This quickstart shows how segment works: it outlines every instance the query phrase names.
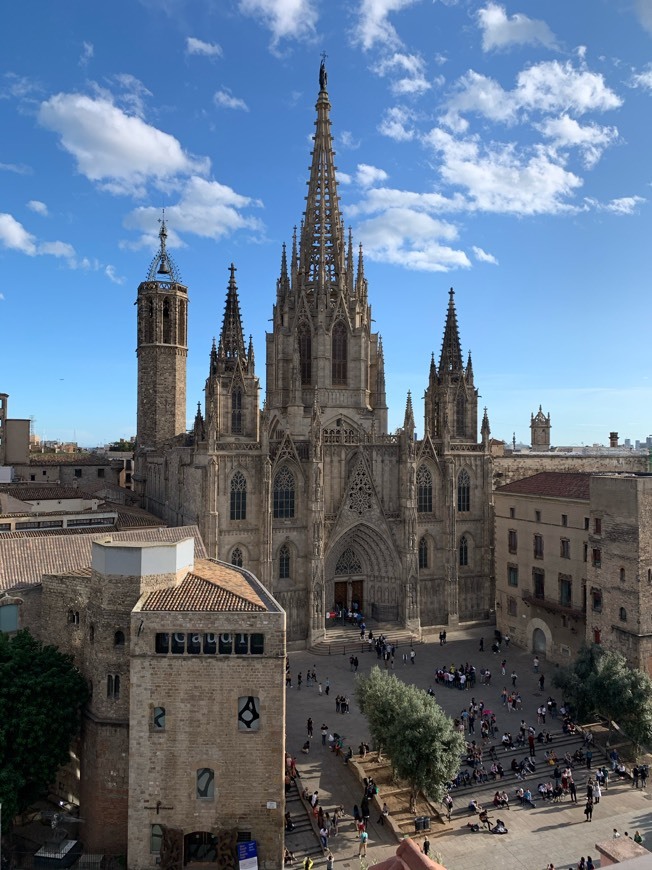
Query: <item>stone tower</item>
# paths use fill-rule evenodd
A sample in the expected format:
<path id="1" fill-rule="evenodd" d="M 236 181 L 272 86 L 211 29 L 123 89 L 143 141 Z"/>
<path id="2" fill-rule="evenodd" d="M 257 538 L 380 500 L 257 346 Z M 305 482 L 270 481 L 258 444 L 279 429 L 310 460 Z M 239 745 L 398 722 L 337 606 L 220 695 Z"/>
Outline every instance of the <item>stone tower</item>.
<path id="1" fill-rule="evenodd" d="M 347 241 L 340 209 L 331 132 L 330 109 L 325 65 L 320 68 L 320 89 L 316 106 L 317 116 L 306 206 L 298 240 L 295 231 L 289 265 L 284 247 L 273 315 L 273 331 L 267 335 L 267 381 L 266 406 L 268 413 L 281 413 L 290 432 L 304 439 L 309 434 L 314 403 L 328 411 L 329 419 L 353 421 L 369 432 L 373 425 L 378 433 L 387 432 L 387 411 L 382 350 L 378 334 L 371 333 L 371 310 L 369 305 L 362 252 L 360 248 L 356 268 L 350 232 Z"/>
<path id="2" fill-rule="evenodd" d="M 213 344 L 210 355 L 209 375 L 205 386 L 205 407 L 206 411 L 205 434 L 210 446 L 224 440 L 235 441 L 246 439 L 257 442 L 259 435 L 259 382 L 256 376 L 253 344 L 250 337 L 248 350 L 245 349 L 238 294 L 235 277 L 236 267 L 231 264 L 222 328 L 218 345 Z M 194 426 L 199 424 L 200 410 Z"/>
<path id="3" fill-rule="evenodd" d="M 139 285 L 137 297 L 137 354 L 138 358 L 137 419 L 137 449 L 141 450 L 153 447 L 186 432 L 186 384 L 188 293 L 186 287 L 181 283 L 176 265 L 166 250 L 167 233 L 165 220 L 161 220 L 160 247 L 151 264 L 146 280 Z"/>
<path id="4" fill-rule="evenodd" d="M 475 443 L 477 439 L 477 391 L 474 386 L 472 362 L 470 352 L 466 367 L 463 363 L 454 299 L 454 289 L 449 290 L 449 302 L 438 370 L 433 355 L 431 361 L 428 385 L 425 396 L 425 420 L 427 429 L 434 440 L 449 440 L 460 443 Z"/>
<path id="5" fill-rule="evenodd" d="M 548 450 L 550 447 L 550 431 L 551 427 L 550 414 L 546 416 L 542 410 L 541 404 L 536 415 L 532 414 L 530 427 L 531 429 L 531 448 L 534 450 Z"/>

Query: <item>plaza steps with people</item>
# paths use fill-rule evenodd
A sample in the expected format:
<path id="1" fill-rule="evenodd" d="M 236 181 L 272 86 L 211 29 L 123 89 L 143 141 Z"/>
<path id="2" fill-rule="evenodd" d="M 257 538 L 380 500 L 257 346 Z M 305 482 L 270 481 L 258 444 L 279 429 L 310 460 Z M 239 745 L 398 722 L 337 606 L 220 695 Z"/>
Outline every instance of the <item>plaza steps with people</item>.
<path id="1" fill-rule="evenodd" d="M 300 867 L 304 858 L 308 855 L 314 860 L 314 867 L 325 866 L 324 854 L 318 834 L 314 827 L 309 807 L 301 797 L 299 790 L 299 780 L 292 782 L 290 790 L 285 797 L 285 811 L 290 812 L 294 827 L 291 832 L 285 832 L 285 845 L 295 856 L 295 866 Z"/>
<path id="2" fill-rule="evenodd" d="M 519 760 L 529 757 L 529 745 L 506 749 L 499 743 L 493 742 L 498 760 L 505 769 L 505 777 L 453 788 L 450 792 L 454 805 L 452 814 L 454 823 L 456 817 L 469 817 L 468 806 L 471 799 L 475 799 L 495 816 L 500 811 L 492 806 L 493 797 L 497 790 L 506 791 L 509 797 L 511 809 L 520 806 L 515 796 L 515 790 L 519 787 L 529 787 L 537 805 L 541 801 L 537 789 L 539 782 L 552 780 L 554 767 L 546 763 L 544 755 L 545 750 L 554 750 L 558 757 L 560 769 L 564 766 L 563 758 L 566 753 L 573 755 L 577 749 L 585 750 L 583 733 L 566 734 L 562 731 L 554 731 L 542 725 L 550 732 L 553 738 L 552 742 L 547 744 L 536 744 L 535 770 L 519 780 L 510 768 L 513 757 Z M 585 802 L 587 778 L 595 775 L 595 770 L 599 767 L 609 765 L 602 749 L 594 745 L 591 749 L 593 753 L 592 770 L 587 770 L 585 762 L 574 762 L 572 769 L 573 778 L 576 785 L 578 805 Z M 492 762 L 485 751 L 483 758 L 484 770 L 489 770 Z M 466 768 L 472 773 L 472 768 L 463 762 L 460 769 Z M 564 801 L 568 802 L 569 798 L 564 796 Z M 611 776 L 610 785 L 614 782 Z"/>
<path id="3" fill-rule="evenodd" d="M 319 641 L 310 648 L 310 652 L 320 656 L 337 655 L 360 656 L 372 653 L 375 657 L 375 647 L 366 640 L 360 640 L 360 631 L 355 626 L 346 624 L 342 625 L 337 624 L 327 629 L 323 640 Z M 401 657 L 404 652 L 422 642 L 420 638 L 407 630 L 398 628 L 394 625 L 377 624 L 373 623 L 371 630 L 375 638 L 382 635 L 395 645 L 397 658 Z"/>

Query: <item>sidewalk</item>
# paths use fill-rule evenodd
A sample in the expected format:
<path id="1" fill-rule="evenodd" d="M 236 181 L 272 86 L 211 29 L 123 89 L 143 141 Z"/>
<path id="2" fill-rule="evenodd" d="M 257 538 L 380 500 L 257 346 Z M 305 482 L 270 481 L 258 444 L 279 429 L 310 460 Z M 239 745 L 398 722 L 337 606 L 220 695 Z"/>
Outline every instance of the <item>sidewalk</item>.
<path id="1" fill-rule="evenodd" d="M 611 781 L 609 789 L 595 809 L 592 824 L 587 824 L 582 814 L 585 776 L 578 787 L 578 803 L 545 804 L 529 810 L 513 805 L 506 820 L 510 833 L 499 837 L 484 832 L 472 833 L 466 827 L 467 818 L 454 815 L 443 836 L 436 836 L 441 827 L 433 821 L 431 856 L 440 858 L 447 870 L 478 870 L 483 867 L 504 870 L 543 870 L 551 860 L 558 870 L 576 867 L 581 855 L 591 854 L 598 867 L 595 842 L 610 837 L 614 828 L 632 834 L 638 829 L 648 847 L 652 847 L 652 797 L 646 792 L 633 789 L 629 783 Z M 355 674 L 350 671 L 349 655 L 314 656 L 307 650 L 289 654 L 294 689 L 287 689 L 287 750 L 295 757 L 302 780 L 310 792 L 317 788 L 325 810 L 342 803 L 347 815 L 338 835 L 330 843 L 337 868 L 361 868 L 352 818 L 353 804 L 360 804 L 361 793 L 353 773 L 326 747 L 321 747 L 320 728 L 323 721 L 330 730 L 344 735 L 356 756 L 361 740 L 371 743 L 365 720 L 354 699 Z M 447 632 L 447 644 L 441 648 L 437 640 L 416 646 L 415 665 L 402 663 L 403 646 L 397 649 L 394 672 L 400 678 L 426 690 L 433 685 L 437 701 L 452 716 L 457 716 L 473 697 L 495 712 L 500 735 L 506 729 L 515 732 L 522 718 L 536 727 L 536 709 L 549 695 L 562 700 L 551 684 L 554 667 L 541 660 L 539 671 L 545 675 L 545 691 L 539 692 L 538 675 L 533 672 L 533 655 L 510 646 L 498 655 L 492 654 L 493 626 Z M 434 684 L 435 669 L 469 661 L 477 670 L 489 668 L 492 672 L 491 686 L 477 685 L 473 690 L 461 691 Z M 373 864 L 393 855 L 398 844 L 372 813 L 366 862 Z M 523 696 L 523 712 L 508 714 L 499 697 L 503 686 L 512 687 L 509 676 L 514 669 L 518 673 L 517 687 Z M 314 667 L 323 686 L 328 677 L 331 694 L 319 696 L 317 685 L 305 686 L 305 673 Z M 379 662 L 373 651 L 358 655 L 360 673 L 366 673 Z M 309 756 L 299 751 L 306 739 L 307 717 L 313 718 L 314 734 Z M 350 713 L 342 715 L 335 712 L 335 696 L 343 694 L 350 699 Z M 511 774 L 501 784 L 512 797 L 517 784 Z M 548 773 L 538 769 L 529 781 L 532 790 Z M 507 675 L 503 678 L 500 672 L 501 658 L 507 658 Z M 301 690 L 297 689 L 296 675 L 300 670 L 304 677 Z M 594 768 L 605 761 L 596 750 L 594 754 Z M 485 652 L 479 652 L 479 638 L 484 637 Z M 315 860 L 315 867 L 325 866 L 325 862 Z M 551 731 L 559 727 L 547 721 Z M 467 803 L 472 793 L 464 792 Z M 456 805 L 462 805 L 462 795 Z"/>

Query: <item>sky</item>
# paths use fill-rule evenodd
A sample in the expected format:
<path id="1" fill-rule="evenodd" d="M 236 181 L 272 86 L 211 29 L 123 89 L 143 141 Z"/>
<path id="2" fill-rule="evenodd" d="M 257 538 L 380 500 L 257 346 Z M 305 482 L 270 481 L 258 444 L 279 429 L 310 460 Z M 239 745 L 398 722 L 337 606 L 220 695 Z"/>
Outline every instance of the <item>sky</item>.
<path id="1" fill-rule="evenodd" d="M 652 433 L 649 316 L 652 174 L 652 0 L 488 0 L 115 0 L 110 4 L 21 0 L 4 16 L 0 72 L 0 392 L 9 393 L 9 417 L 33 418 L 36 435 L 93 446 L 136 433 L 136 292 L 157 249 L 158 221 L 165 207 L 169 249 L 189 290 L 188 426 L 203 395 L 212 338 L 219 334 L 231 261 L 236 265 L 244 331 L 253 336 L 258 374 L 264 387 L 265 330 L 269 329 L 283 241 L 289 243 L 304 210 L 321 52 L 326 52 L 332 127 L 343 218 L 363 247 L 375 327 L 384 339 L 390 430 L 402 425 L 407 391 L 412 391 L 418 433 L 423 434 L 423 401 L 431 353 L 439 359 L 449 287 L 454 287 L 463 353 L 472 352 L 475 380 L 495 438 L 529 442 L 530 414 L 541 407 L 552 416 L 552 445 L 607 443 L 610 430 L 633 440 Z"/>

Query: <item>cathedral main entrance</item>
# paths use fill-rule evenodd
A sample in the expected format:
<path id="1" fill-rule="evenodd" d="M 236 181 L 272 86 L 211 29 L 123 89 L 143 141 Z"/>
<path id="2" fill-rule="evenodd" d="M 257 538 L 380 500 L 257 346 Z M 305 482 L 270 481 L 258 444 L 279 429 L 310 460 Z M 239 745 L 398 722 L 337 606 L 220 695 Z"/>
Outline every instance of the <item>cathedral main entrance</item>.
<path id="1" fill-rule="evenodd" d="M 360 578 L 354 578 L 340 579 L 339 577 L 334 580 L 334 599 L 333 604 L 337 610 L 344 608 L 356 612 L 360 612 L 364 613 L 364 581 Z"/>

